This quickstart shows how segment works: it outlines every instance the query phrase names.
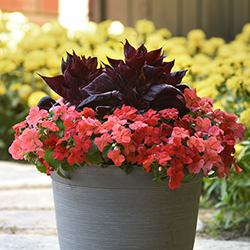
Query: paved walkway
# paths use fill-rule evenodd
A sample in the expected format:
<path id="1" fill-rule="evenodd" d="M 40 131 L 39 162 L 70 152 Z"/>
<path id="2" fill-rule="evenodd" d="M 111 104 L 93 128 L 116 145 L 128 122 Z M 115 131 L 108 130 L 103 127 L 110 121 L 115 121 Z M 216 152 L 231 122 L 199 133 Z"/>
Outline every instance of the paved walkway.
<path id="1" fill-rule="evenodd" d="M 0 161 L 0 242 L 0 250 L 59 250 L 56 232 L 56 227 L 51 182 L 50 178 L 45 175 L 39 173 L 34 166 L 26 164 L 19 164 L 15 162 L 8 162 Z M 218 241 L 210 239 L 203 239 L 196 236 L 194 250 L 250 250 L 250 242 L 232 241 Z M 202 224 L 199 220 L 198 230 L 202 230 Z"/>

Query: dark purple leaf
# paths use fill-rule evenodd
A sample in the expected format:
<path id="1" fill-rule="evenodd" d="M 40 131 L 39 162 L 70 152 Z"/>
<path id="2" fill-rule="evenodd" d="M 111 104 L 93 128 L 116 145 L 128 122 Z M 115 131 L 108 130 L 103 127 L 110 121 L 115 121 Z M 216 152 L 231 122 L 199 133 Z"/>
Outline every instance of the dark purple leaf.
<path id="1" fill-rule="evenodd" d="M 172 76 L 180 78 L 181 81 L 182 79 L 185 75 L 188 70 L 182 70 L 180 71 L 172 72 L 171 75 Z"/>
<path id="2" fill-rule="evenodd" d="M 163 70 L 166 74 L 170 74 L 172 67 L 174 66 L 175 60 L 168 62 L 164 62 L 164 66 Z"/>
<path id="3" fill-rule="evenodd" d="M 76 107 L 81 108 L 82 108 L 86 106 L 89 107 L 94 108 L 94 109 L 98 106 L 104 106 L 115 105 L 112 107 L 114 107 L 120 103 L 123 103 L 124 95 L 119 91 L 108 91 L 110 92 L 103 93 L 99 95 L 91 95 L 89 96 L 85 99 Z"/>
<path id="4" fill-rule="evenodd" d="M 67 56 L 66 63 L 62 57 L 62 59 L 61 70 L 63 74 L 64 72 L 65 71 L 67 67 L 72 65 L 72 60 L 73 56 L 67 52 Z"/>
<path id="5" fill-rule="evenodd" d="M 91 57 L 93 58 L 88 58 L 87 62 L 86 60 L 86 65 L 89 70 L 89 72 L 92 72 L 96 70 L 97 68 L 98 62 L 96 57 Z"/>
<path id="6" fill-rule="evenodd" d="M 117 68 L 121 61 L 122 63 L 122 60 L 120 60 L 112 59 L 108 57 L 107 56 L 108 61 L 112 67 Z"/>
<path id="7" fill-rule="evenodd" d="M 84 79 L 85 79 L 85 78 L 88 73 L 88 68 L 85 64 L 84 65 L 81 61 L 79 57 L 75 56 L 74 55 L 72 65 L 68 70 L 72 76 L 77 78 Z M 66 71 L 65 69 L 65 71 L 64 74 Z"/>
<path id="8" fill-rule="evenodd" d="M 108 74 L 104 73 L 103 73 L 96 78 L 90 83 L 85 87 L 82 89 L 84 90 L 90 95 L 96 95 L 110 91 L 115 90 L 119 90 L 119 86 L 116 83 Z"/>
<path id="9" fill-rule="evenodd" d="M 156 67 L 148 65 L 144 65 L 143 68 L 143 72 L 146 78 L 149 79 L 153 79 L 151 78 L 156 77 L 160 75 L 161 74 L 163 74 L 163 68 L 161 67 Z"/>
<path id="10" fill-rule="evenodd" d="M 156 110 L 160 110 L 168 108 L 173 108 L 173 107 L 177 109 L 181 117 L 188 113 L 190 111 L 185 105 L 178 97 L 171 95 L 165 95 L 165 93 L 163 93 L 159 95 L 158 94 L 157 98 L 150 103 L 151 108 L 155 109 Z"/>
<path id="11" fill-rule="evenodd" d="M 136 57 L 135 56 L 131 58 L 127 60 L 126 59 L 126 63 L 130 68 L 134 68 L 136 71 L 140 71 L 141 69 L 145 63 L 145 61 L 143 57 L 142 56 Z"/>
<path id="12" fill-rule="evenodd" d="M 48 111 L 49 111 L 49 110 L 53 105 L 54 104 L 56 103 L 55 100 L 51 99 L 53 98 L 48 97 L 44 97 L 38 102 L 37 107 L 38 105 L 39 109 L 44 109 Z"/>
<path id="13" fill-rule="evenodd" d="M 125 59 L 126 60 L 130 58 L 134 55 L 136 50 L 135 49 L 135 48 L 130 45 L 127 39 L 126 40 L 124 47 L 124 51 Z"/>
<path id="14" fill-rule="evenodd" d="M 151 86 L 147 93 L 143 95 L 143 98 L 148 101 L 153 101 L 160 93 L 165 92 L 163 93 L 169 96 L 176 96 L 178 95 L 183 96 L 182 92 L 178 89 L 171 85 L 165 84 L 158 84 L 160 85 L 155 85 Z"/>
<path id="15" fill-rule="evenodd" d="M 187 85 L 183 84 L 177 84 L 175 87 L 179 89 L 183 94 L 185 92 L 183 91 L 187 88 L 189 88 Z"/>
<path id="16" fill-rule="evenodd" d="M 160 59 L 162 48 L 155 50 L 149 52 L 145 54 L 145 59 L 147 64 L 150 65 L 154 63 L 155 62 Z"/>
<path id="17" fill-rule="evenodd" d="M 117 71 L 119 73 L 121 77 L 127 80 L 129 80 L 135 76 L 135 71 L 134 69 L 129 67 L 126 65 L 125 65 L 123 61 L 121 61 L 118 66 Z"/>

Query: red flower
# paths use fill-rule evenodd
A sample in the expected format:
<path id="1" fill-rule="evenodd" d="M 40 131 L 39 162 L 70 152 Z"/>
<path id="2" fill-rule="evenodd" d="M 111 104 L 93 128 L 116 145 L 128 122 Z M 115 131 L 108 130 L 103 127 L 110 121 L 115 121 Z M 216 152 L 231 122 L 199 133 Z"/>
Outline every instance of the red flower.
<path id="1" fill-rule="evenodd" d="M 121 126 L 120 128 L 111 133 L 112 136 L 112 140 L 113 139 L 118 143 L 130 143 L 131 139 L 131 131 L 128 129 L 123 129 Z M 114 128 L 113 129 L 114 131 Z"/>
<path id="2" fill-rule="evenodd" d="M 188 168 L 190 173 L 196 173 L 196 174 L 200 172 L 200 171 L 204 165 L 204 161 L 201 156 L 197 156 L 199 157 L 194 157 L 193 160 L 193 162 L 186 167 Z"/>
<path id="3" fill-rule="evenodd" d="M 200 152 L 204 152 L 205 148 L 204 146 L 203 139 L 201 138 L 197 138 L 194 136 L 190 137 L 187 141 L 187 146 L 193 150 L 195 150 L 195 148 L 198 152 L 202 153 Z"/>
<path id="4" fill-rule="evenodd" d="M 54 134 L 50 134 L 50 137 L 47 139 L 45 139 L 44 144 L 49 146 L 50 149 L 52 149 L 56 147 L 58 139 L 60 139 Z"/>
<path id="5" fill-rule="evenodd" d="M 67 160 L 70 165 L 74 165 L 75 163 L 79 163 L 79 164 L 83 162 L 84 160 L 82 156 L 83 156 L 83 152 L 82 151 L 75 148 L 71 148 L 69 152 L 69 156 L 68 156 Z"/>
<path id="6" fill-rule="evenodd" d="M 151 169 L 151 167 L 150 166 L 154 159 L 155 158 L 151 156 L 147 156 L 149 157 L 145 160 L 144 159 L 143 166 L 145 169 L 147 173 L 149 173 Z"/>
<path id="7" fill-rule="evenodd" d="M 160 115 L 156 113 L 158 112 L 155 110 L 149 109 L 151 110 L 149 110 L 145 113 L 143 117 L 143 121 L 149 125 L 155 126 L 157 125 L 160 118 Z"/>
<path id="8" fill-rule="evenodd" d="M 108 145 L 108 143 L 112 143 L 113 142 L 113 138 L 112 140 L 111 136 L 107 133 L 104 134 L 100 136 L 102 137 L 96 137 L 94 140 L 95 143 L 100 151 L 102 151 L 104 146 Z"/>
<path id="9" fill-rule="evenodd" d="M 109 159 L 110 158 L 113 161 L 116 166 L 121 166 L 124 161 L 125 161 L 125 157 L 119 153 L 121 153 L 121 150 L 112 150 L 114 151 L 109 151 L 107 155 Z"/>
<path id="10" fill-rule="evenodd" d="M 166 109 L 159 111 L 159 112 L 164 119 L 171 119 L 176 120 L 178 117 L 179 113 L 177 109 L 175 108 L 171 108 L 173 109 Z"/>
<path id="11" fill-rule="evenodd" d="M 52 121 L 46 120 L 41 123 L 42 127 L 50 129 L 50 130 L 55 132 L 60 130 L 59 129 L 57 126 L 58 125 L 55 125 Z"/>
<path id="12" fill-rule="evenodd" d="M 68 151 L 70 151 L 67 148 L 61 145 L 57 145 L 54 149 L 54 154 L 53 152 L 52 157 L 55 159 L 59 159 L 57 160 L 62 161 L 63 159 L 68 157 L 69 153 Z"/>
<path id="13" fill-rule="evenodd" d="M 176 169 L 172 167 L 170 167 L 169 169 L 168 167 L 167 173 L 169 176 L 170 177 L 169 184 L 170 189 L 172 189 L 179 188 L 181 185 L 181 181 L 182 181 L 184 177 L 184 173 L 181 171 L 176 171 Z"/>

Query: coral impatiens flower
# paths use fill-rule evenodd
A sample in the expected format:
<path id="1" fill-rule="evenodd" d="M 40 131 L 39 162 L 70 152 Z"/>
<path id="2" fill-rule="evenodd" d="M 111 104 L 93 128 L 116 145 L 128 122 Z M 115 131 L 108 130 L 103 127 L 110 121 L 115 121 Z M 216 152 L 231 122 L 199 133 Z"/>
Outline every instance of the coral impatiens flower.
<path id="1" fill-rule="evenodd" d="M 22 142 L 20 139 L 15 139 L 17 140 L 14 140 L 12 144 L 9 148 L 9 150 L 8 150 L 11 155 L 12 155 L 13 159 L 17 160 L 19 159 L 23 159 L 23 154 L 24 152 Z"/>
<path id="2" fill-rule="evenodd" d="M 35 151 L 36 147 L 40 147 L 44 145 L 43 144 L 40 140 L 40 136 L 38 131 L 35 129 L 28 129 L 28 128 L 24 130 L 23 134 L 19 137 L 22 142 L 23 148 L 25 153 L 26 152 L 31 152 Z"/>
<path id="3" fill-rule="evenodd" d="M 47 120 L 45 121 L 44 121 L 41 123 L 41 127 L 42 126 L 45 128 L 51 129 L 49 130 L 56 132 L 54 131 L 59 131 L 59 127 L 58 129 L 57 125 L 55 125 L 52 121 Z"/>
<path id="4" fill-rule="evenodd" d="M 125 161 L 125 157 L 122 155 L 121 154 L 121 150 L 112 150 L 114 151 L 109 151 L 107 155 L 109 159 L 110 158 L 113 161 L 116 166 L 121 166 L 124 161 Z"/>
<path id="5" fill-rule="evenodd" d="M 100 136 L 102 137 L 96 137 L 94 140 L 95 143 L 100 151 L 102 151 L 104 146 L 108 145 L 108 143 L 112 143 L 113 141 L 112 136 L 107 133 L 104 134 Z"/>
<path id="6" fill-rule="evenodd" d="M 120 128 L 122 129 L 118 129 L 113 132 L 112 131 L 111 137 L 112 135 L 112 139 L 113 139 L 118 143 L 130 143 L 131 139 L 131 131 L 128 129 L 124 129 Z"/>
<path id="7" fill-rule="evenodd" d="M 43 120 L 43 118 L 47 117 L 49 115 L 47 111 L 42 109 L 41 111 L 38 106 L 33 106 L 35 107 L 31 107 L 29 114 L 26 118 L 26 122 L 27 120 L 28 124 L 34 126 L 32 127 L 36 127 L 37 125 L 37 123 L 41 123 Z"/>

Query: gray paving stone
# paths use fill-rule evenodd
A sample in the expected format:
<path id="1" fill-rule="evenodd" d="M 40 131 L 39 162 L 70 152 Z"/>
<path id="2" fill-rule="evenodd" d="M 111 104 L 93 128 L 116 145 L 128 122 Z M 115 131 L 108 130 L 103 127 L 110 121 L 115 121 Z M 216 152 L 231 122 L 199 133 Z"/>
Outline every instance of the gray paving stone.
<path id="1" fill-rule="evenodd" d="M 55 214 L 53 210 L 51 211 L 42 210 L 38 211 L 28 210 L 30 211 L 16 210 L 4 210 L 0 211 L 0 229 L 16 228 L 18 230 L 44 230 L 46 233 L 46 230 L 56 230 L 56 225 Z"/>
<path id="2" fill-rule="evenodd" d="M 14 162 L 12 162 L 0 161 L 0 174 L 1 178 L 0 185 L 0 189 L 12 188 L 25 187 L 46 187 L 51 186 L 51 179 L 45 174 L 41 174 L 36 168 L 36 167 L 30 164 L 22 164 Z"/>
<path id="3" fill-rule="evenodd" d="M 25 235 L 0 235 L 0 250 L 59 250 L 59 245 L 56 237 L 51 236 Z M 196 239 L 194 247 L 194 250 L 250 250 L 250 242 L 226 241 L 220 241 L 210 240 Z M 97 250 L 102 250 L 100 249 L 94 249 Z M 70 250 L 75 250 L 74 248 Z"/>
<path id="4" fill-rule="evenodd" d="M 0 190 L 0 210 L 19 209 L 49 209 L 53 210 L 54 206 L 52 188 L 35 188 L 33 189 L 14 189 Z"/>
<path id="5" fill-rule="evenodd" d="M 57 237 L 53 236 L 48 236 L 28 235 L 0 235 L 0 250 L 59 250 L 59 246 L 58 242 Z"/>
<path id="6" fill-rule="evenodd" d="M 231 241 L 220 241 L 212 240 L 200 239 L 196 239 L 194 247 L 194 250 L 250 250 L 250 242 Z"/>

